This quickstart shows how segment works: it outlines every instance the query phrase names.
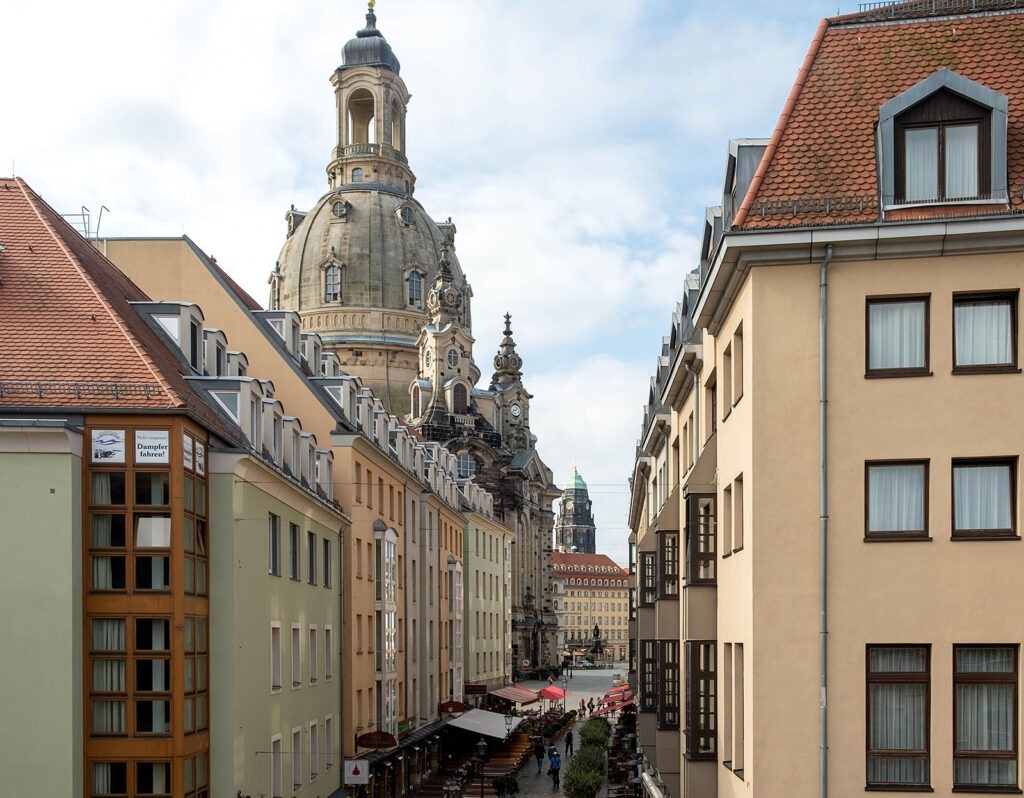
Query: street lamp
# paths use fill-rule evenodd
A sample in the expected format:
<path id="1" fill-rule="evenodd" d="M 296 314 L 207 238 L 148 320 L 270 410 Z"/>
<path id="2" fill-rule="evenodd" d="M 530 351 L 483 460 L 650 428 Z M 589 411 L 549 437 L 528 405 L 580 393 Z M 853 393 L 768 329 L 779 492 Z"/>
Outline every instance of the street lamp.
<path id="1" fill-rule="evenodd" d="M 514 724 L 514 717 L 510 714 L 506 714 L 504 718 L 505 725 L 506 731 L 505 739 L 508 740 L 511 734 L 512 729 Z"/>
<path id="2" fill-rule="evenodd" d="M 484 798 L 484 780 L 485 776 L 484 767 L 485 759 L 487 751 L 487 743 L 482 736 L 476 745 L 479 758 L 480 784 L 480 798 Z"/>
<path id="3" fill-rule="evenodd" d="M 567 677 L 563 676 L 561 685 L 563 692 L 563 714 L 565 714 L 566 703 L 566 699 L 568 684 Z"/>

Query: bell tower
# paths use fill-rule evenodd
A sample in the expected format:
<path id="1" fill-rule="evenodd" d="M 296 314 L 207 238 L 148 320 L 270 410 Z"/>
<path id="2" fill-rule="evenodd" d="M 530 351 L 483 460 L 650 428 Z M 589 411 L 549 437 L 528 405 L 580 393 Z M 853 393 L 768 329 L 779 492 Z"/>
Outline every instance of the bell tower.
<path id="1" fill-rule="evenodd" d="M 495 372 L 492 377 L 491 390 L 495 391 L 498 408 L 498 420 L 500 433 L 511 450 L 523 450 L 531 447 L 531 435 L 529 427 L 529 400 L 533 397 L 525 389 L 522 383 L 522 359 L 516 351 L 516 345 L 512 336 L 511 317 L 506 312 L 504 336 L 494 359 Z"/>
<path id="2" fill-rule="evenodd" d="M 336 94 L 337 143 L 327 168 L 329 186 L 334 189 L 370 184 L 367 188 L 384 186 L 408 195 L 414 191 L 415 176 L 409 168 L 406 153 L 406 113 L 410 95 L 400 75 L 400 63 L 376 25 L 373 0 L 369 0 L 365 27 L 343 47 L 343 62 L 330 77 Z"/>

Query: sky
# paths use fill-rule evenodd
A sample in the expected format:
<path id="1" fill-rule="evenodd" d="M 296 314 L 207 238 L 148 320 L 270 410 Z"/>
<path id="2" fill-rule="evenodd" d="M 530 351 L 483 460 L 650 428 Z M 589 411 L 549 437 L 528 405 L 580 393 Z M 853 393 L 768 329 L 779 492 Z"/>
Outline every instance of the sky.
<path id="1" fill-rule="evenodd" d="M 698 265 L 705 207 L 720 204 L 729 138 L 770 136 L 821 18 L 858 10 L 855 2 L 831 0 L 547 0 L 378 0 L 376 24 L 394 50 L 410 93 L 406 154 L 417 178 L 416 197 L 437 222 L 451 216 L 458 228 L 457 255 L 473 290 L 474 355 L 487 381 L 507 310 L 518 344 L 539 452 L 562 488 L 576 466 L 589 487 L 597 528 L 597 550 L 625 566 L 628 559 L 628 486 L 651 376 L 686 274 Z M 341 61 L 341 47 L 364 25 L 365 1 L 171 0 L 161 3 L 6 0 L 0 62 L 0 173 L 19 175 L 61 213 L 80 213 L 84 205 L 102 237 L 188 235 L 260 301 L 267 303 L 267 279 L 285 239 L 287 208 L 309 209 L 327 188 L 325 169 L 334 141 L 335 109 L 329 78 Z"/>

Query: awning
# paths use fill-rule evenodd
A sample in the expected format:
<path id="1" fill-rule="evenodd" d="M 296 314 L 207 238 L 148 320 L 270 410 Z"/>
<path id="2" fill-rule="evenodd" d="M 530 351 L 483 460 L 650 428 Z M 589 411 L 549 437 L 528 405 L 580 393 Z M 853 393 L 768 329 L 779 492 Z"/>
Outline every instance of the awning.
<path id="1" fill-rule="evenodd" d="M 618 711 L 623 708 L 634 704 L 633 700 L 625 700 L 604 706 L 594 711 L 593 715 L 600 715 Z"/>
<path id="2" fill-rule="evenodd" d="M 629 693 L 630 689 L 626 684 L 617 688 L 608 691 L 604 694 L 604 698 L 608 699 L 615 698 L 621 694 Z"/>
<path id="3" fill-rule="evenodd" d="M 552 685 L 548 686 L 539 691 L 538 695 L 543 698 L 550 700 L 564 699 L 567 693 L 560 688 Z"/>
<path id="4" fill-rule="evenodd" d="M 490 694 L 512 701 L 519 704 L 527 704 L 535 702 L 539 700 L 538 696 L 535 692 L 516 686 L 505 686 L 491 691 Z"/>
<path id="5" fill-rule="evenodd" d="M 514 729 L 522 722 L 521 718 L 479 709 L 471 709 L 462 715 L 449 719 L 445 722 L 452 726 L 499 739 L 505 739 L 510 729 Z M 506 717 L 511 717 L 512 722 L 511 727 L 506 725 Z"/>

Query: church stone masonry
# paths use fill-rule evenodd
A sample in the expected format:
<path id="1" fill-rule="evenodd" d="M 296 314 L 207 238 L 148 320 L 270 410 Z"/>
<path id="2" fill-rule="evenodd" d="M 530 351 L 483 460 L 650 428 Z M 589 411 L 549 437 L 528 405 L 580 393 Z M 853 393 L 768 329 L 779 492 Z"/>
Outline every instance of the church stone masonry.
<path id="1" fill-rule="evenodd" d="M 589 492 L 586 484 L 574 466 L 574 471 L 563 492 L 559 506 L 559 518 L 555 531 L 555 538 L 558 544 L 564 551 L 589 554 L 596 554 L 596 527 L 592 512 L 592 502 L 589 497 Z"/>
<path id="2" fill-rule="evenodd" d="M 480 484 L 494 496 L 495 518 L 512 531 L 512 666 L 551 667 L 559 660 L 551 569 L 554 516 L 551 506 L 561 493 L 552 482 L 552 472 L 538 456 L 529 425 L 530 396 L 522 382 L 522 359 L 516 351 L 509 316 L 494 362 L 494 374 L 487 390 L 475 387 L 482 374 L 473 357 L 471 289 L 455 253 L 456 226 L 450 220 L 436 224 L 413 196 L 415 180 L 406 155 L 406 114 L 410 93 L 401 77 L 399 61 L 378 29 L 371 2 L 364 28 L 343 47 L 343 63 L 332 75 L 337 111 L 336 144 L 326 169 L 329 189 L 307 214 L 292 207 L 286 214 L 288 235 L 270 279 L 270 308 L 298 311 L 304 329 L 320 334 L 326 350 L 337 353 L 343 371 L 360 377 L 393 413 L 404 417 L 425 439 L 440 442 L 459 457 L 460 477 Z"/>

